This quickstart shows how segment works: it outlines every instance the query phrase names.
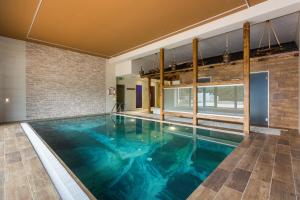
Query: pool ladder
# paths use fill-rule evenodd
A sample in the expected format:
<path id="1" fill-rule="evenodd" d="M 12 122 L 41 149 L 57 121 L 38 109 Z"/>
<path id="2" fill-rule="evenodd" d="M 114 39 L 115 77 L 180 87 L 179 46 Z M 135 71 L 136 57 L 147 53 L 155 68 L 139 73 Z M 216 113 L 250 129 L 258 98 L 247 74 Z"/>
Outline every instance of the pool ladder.
<path id="1" fill-rule="evenodd" d="M 121 103 L 115 103 L 110 113 L 112 114 L 116 108 L 116 112 L 118 112 L 122 111 L 122 106 L 125 104 Z"/>

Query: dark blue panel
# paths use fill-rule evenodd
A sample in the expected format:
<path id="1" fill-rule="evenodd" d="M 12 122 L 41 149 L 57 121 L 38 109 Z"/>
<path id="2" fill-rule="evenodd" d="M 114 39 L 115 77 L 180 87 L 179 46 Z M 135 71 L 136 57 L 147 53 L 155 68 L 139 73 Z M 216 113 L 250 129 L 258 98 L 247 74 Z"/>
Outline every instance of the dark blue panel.
<path id="1" fill-rule="evenodd" d="M 142 85 L 136 85 L 136 108 L 142 108 Z"/>
<path id="2" fill-rule="evenodd" d="M 268 124 L 268 74 L 267 72 L 263 72 L 261 73 L 255 73 L 251 74 L 250 79 L 250 121 L 252 125 L 256 125 L 267 126 Z"/>

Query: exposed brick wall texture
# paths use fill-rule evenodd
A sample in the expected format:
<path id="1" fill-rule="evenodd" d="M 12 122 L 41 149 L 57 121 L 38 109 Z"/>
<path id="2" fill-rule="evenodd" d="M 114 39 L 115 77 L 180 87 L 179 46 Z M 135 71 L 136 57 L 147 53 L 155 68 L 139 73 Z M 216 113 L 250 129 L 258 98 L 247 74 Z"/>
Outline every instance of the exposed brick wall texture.
<path id="1" fill-rule="evenodd" d="M 105 59 L 97 57 L 61 49 L 27 42 L 26 47 L 26 104 L 27 118 L 32 119 L 53 118 L 104 113 L 105 111 L 105 100 L 106 96 L 105 85 Z"/>
<path id="2" fill-rule="evenodd" d="M 251 59 L 251 63 L 250 68 L 251 72 L 268 71 L 269 73 L 269 126 L 274 127 L 298 129 L 298 64 L 299 60 L 298 53 L 292 52 L 294 53 L 286 53 L 278 55 L 267 56 L 263 58 L 257 58 Z M 204 77 L 211 76 L 213 81 L 222 81 L 236 79 L 242 79 L 242 62 L 238 61 L 233 65 L 221 65 L 208 69 L 199 69 L 198 77 Z M 192 79 L 192 72 L 187 72 L 180 75 L 181 83 L 190 84 Z"/>

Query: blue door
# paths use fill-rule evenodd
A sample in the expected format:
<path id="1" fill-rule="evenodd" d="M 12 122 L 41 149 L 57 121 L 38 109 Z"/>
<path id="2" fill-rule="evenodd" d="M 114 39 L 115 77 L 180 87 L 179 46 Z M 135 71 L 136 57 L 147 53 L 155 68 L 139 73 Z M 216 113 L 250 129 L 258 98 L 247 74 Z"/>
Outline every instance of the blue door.
<path id="1" fill-rule="evenodd" d="M 142 85 L 136 85 L 136 108 L 142 108 Z"/>
<path id="2" fill-rule="evenodd" d="M 268 126 L 268 73 L 266 72 L 262 72 L 258 73 L 252 73 L 250 76 L 250 121 L 251 125 Z"/>

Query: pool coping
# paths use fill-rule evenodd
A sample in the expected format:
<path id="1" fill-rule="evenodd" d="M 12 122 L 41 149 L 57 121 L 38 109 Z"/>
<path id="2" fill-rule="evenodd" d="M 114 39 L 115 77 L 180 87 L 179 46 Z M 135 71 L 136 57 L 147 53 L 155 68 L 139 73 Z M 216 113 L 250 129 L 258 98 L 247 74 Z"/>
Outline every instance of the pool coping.
<path id="1" fill-rule="evenodd" d="M 43 165 L 49 176 L 60 196 L 64 200 L 75 200 L 79 199 L 86 200 L 97 200 L 94 196 L 85 186 L 80 180 L 69 168 L 52 149 L 37 133 L 27 122 L 20 124 L 24 132 L 27 136 Z"/>

